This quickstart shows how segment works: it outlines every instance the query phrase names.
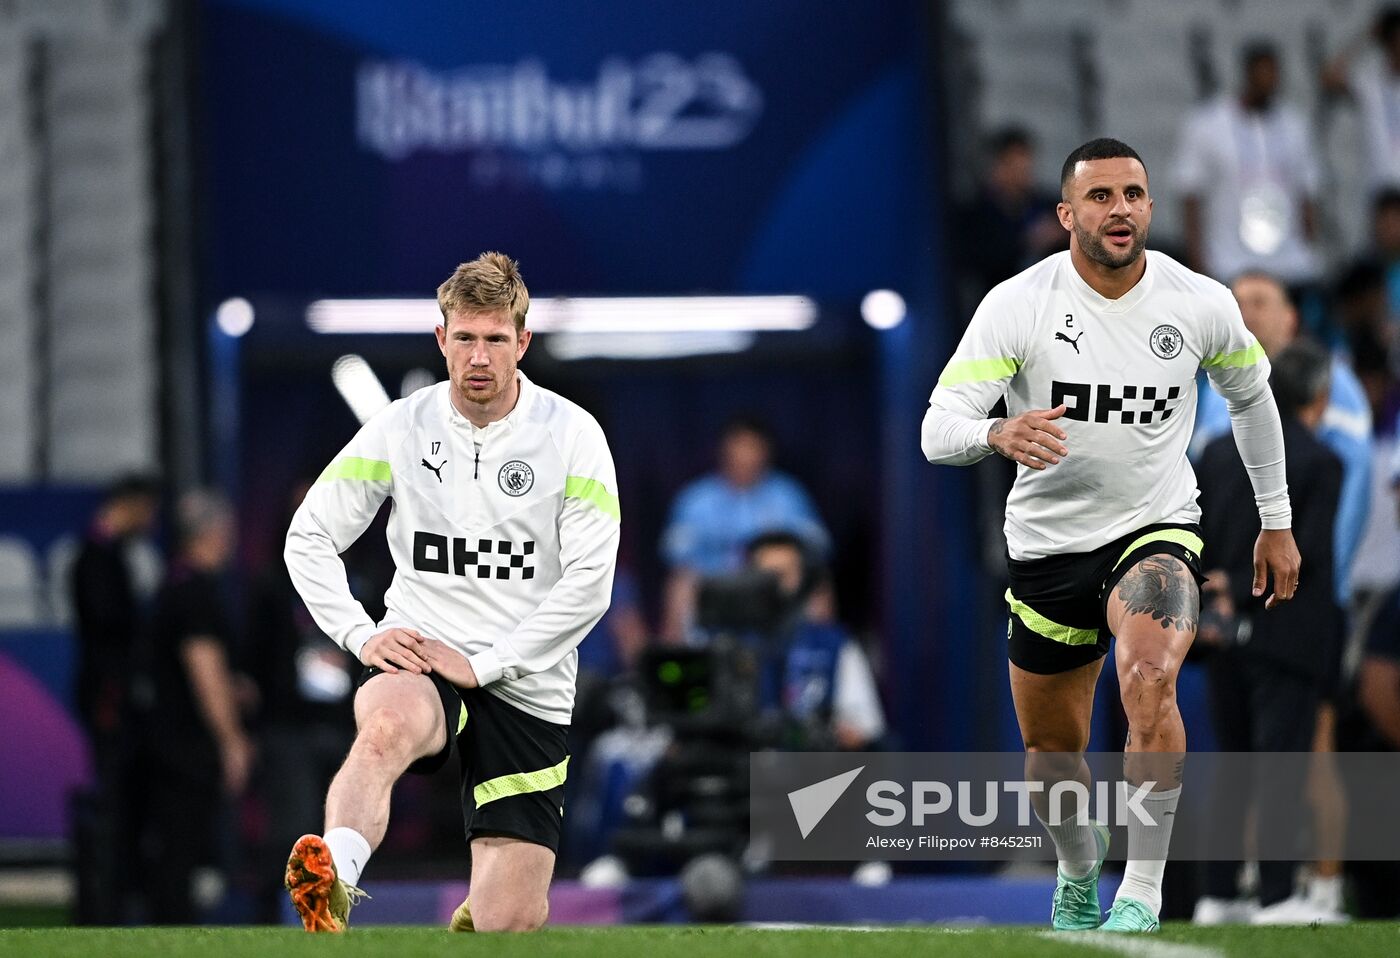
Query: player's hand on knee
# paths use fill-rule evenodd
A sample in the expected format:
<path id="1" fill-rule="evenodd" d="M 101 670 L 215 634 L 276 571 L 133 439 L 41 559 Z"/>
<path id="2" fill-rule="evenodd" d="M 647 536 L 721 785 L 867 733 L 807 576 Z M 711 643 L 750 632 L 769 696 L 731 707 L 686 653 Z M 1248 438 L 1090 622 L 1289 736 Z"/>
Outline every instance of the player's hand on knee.
<path id="1" fill-rule="evenodd" d="M 461 652 L 436 639 L 425 639 L 422 646 L 423 653 L 433 670 L 439 675 L 460 688 L 473 688 L 478 687 L 477 677 L 469 661 Z"/>
<path id="2" fill-rule="evenodd" d="M 1070 452 L 1063 442 L 1068 436 L 1054 421 L 1066 414 L 1067 406 L 1062 404 L 1052 409 L 1032 410 L 1015 417 L 1002 419 L 993 424 L 988 433 L 988 442 L 997 453 L 1017 463 L 1040 470 L 1057 463 Z"/>
<path id="3" fill-rule="evenodd" d="M 430 664 L 423 652 L 423 643 L 430 641 L 413 629 L 391 628 L 372 637 L 361 650 L 361 659 L 364 664 L 378 668 L 387 673 L 396 673 L 401 670 L 416 674 L 423 674 L 432 671 Z"/>

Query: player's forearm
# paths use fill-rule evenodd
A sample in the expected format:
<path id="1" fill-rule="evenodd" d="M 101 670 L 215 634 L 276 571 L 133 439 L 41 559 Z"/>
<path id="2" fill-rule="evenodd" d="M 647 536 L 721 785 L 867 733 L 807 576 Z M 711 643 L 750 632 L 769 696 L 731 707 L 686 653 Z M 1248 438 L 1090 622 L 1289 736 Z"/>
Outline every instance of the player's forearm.
<path id="1" fill-rule="evenodd" d="M 287 536 L 284 557 L 293 584 L 317 624 L 332 640 L 358 658 L 362 647 L 374 633 L 376 624 L 350 592 L 345 567 L 330 537 L 319 528 L 311 517 L 298 513 Z"/>
<path id="2" fill-rule="evenodd" d="M 1229 397 L 1229 409 L 1235 443 L 1250 479 L 1263 530 L 1290 529 L 1292 521 L 1286 478 L 1283 432 L 1276 403 L 1264 380 L 1256 391 L 1244 396 Z"/>
<path id="3" fill-rule="evenodd" d="M 576 567 L 562 577 L 538 608 L 523 620 L 510 635 L 468 658 L 480 684 L 485 685 L 503 678 L 514 678 L 547 670 L 555 665 L 580 644 L 608 609 L 614 568 L 609 564 L 604 567 Z"/>
<path id="4" fill-rule="evenodd" d="M 974 419 L 931 405 L 924 416 L 921 432 L 921 448 L 928 461 L 938 464 L 959 465 L 970 465 L 986 457 L 992 450 L 987 441 L 988 433 L 995 419 Z"/>
<path id="5" fill-rule="evenodd" d="M 609 608 L 619 537 L 618 520 L 587 504 L 570 503 L 561 521 L 561 576 L 536 609 L 522 619 L 512 632 L 485 650 L 468 657 L 481 685 L 501 679 L 536 673 L 553 667 L 579 644 Z"/>

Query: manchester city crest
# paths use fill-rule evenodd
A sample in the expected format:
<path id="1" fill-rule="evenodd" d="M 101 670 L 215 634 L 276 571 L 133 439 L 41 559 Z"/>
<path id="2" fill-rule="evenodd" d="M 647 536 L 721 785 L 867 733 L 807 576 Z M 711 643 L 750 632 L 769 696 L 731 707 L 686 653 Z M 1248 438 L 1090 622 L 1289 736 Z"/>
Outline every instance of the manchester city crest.
<path id="1" fill-rule="evenodd" d="M 1180 353 L 1183 343 L 1182 333 L 1174 326 L 1167 324 L 1157 325 L 1150 335 L 1150 345 L 1153 352 L 1159 357 L 1165 360 L 1173 359 Z"/>
<path id="2" fill-rule="evenodd" d="M 510 496 L 515 497 L 521 496 L 529 492 L 533 485 L 534 479 L 533 471 L 529 465 L 519 460 L 512 460 L 503 465 L 498 475 L 498 483 L 502 491 Z"/>

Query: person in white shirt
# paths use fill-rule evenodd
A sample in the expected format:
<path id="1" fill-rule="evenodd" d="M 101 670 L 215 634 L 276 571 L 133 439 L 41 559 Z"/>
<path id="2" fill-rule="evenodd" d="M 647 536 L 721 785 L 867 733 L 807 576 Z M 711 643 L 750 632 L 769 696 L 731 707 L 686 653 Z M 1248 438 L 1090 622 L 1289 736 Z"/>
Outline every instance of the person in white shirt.
<path id="1" fill-rule="evenodd" d="M 1315 247 L 1315 200 L 1320 188 L 1320 172 L 1305 120 L 1298 111 L 1277 101 L 1280 71 L 1277 51 L 1266 42 L 1247 46 L 1242 56 L 1244 84 L 1239 97 L 1222 96 L 1192 112 L 1185 123 L 1175 169 L 1177 184 L 1183 196 L 1185 237 L 1190 266 L 1226 283 L 1245 271 L 1264 271 L 1276 276 L 1292 288 L 1316 283 L 1321 267 Z"/>
<path id="2" fill-rule="evenodd" d="M 1361 42 L 1350 44 L 1327 64 L 1322 75 L 1324 89 L 1335 94 L 1350 94 L 1360 110 L 1366 154 L 1366 176 L 1368 186 L 1373 194 L 1387 188 L 1400 187 L 1400 6 L 1388 5 L 1381 9 L 1368 36 L 1361 38 Z M 1371 38 L 1375 41 L 1374 55 L 1358 57 Z"/>
<path id="3" fill-rule="evenodd" d="M 366 666 L 354 701 L 357 737 L 326 797 L 326 833 L 299 838 L 289 859 L 285 882 L 308 931 L 343 931 L 361 872 L 387 827 L 391 787 L 405 771 L 431 773 L 458 754 L 471 863 L 471 898 L 453 914 L 452 930 L 531 930 L 543 924 L 560 832 L 578 644 L 608 608 L 618 541 L 619 509 L 615 471 L 606 441 L 596 421 L 578 405 L 532 383 L 516 366 L 529 347 L 528 293 L 514 261 L 497 252 L 461 265 L 437 291 L 443 322 L 435 331 L 450 379 L 392 404 L 365 424 L 310 490 L 291 523 L 284 555 L 294 583 L 320 628 Z M 397 572 L 385 596 L 386 617 L 376 624 L 350 594 L 340 554 L 362 534 L 387 498 L 394 500 L 386 535 Z"/>
<path id="4" fill-rule="evenodd" d="M 1194 420 L 1196 372 L 1203 367 L 1227 398 L 1234 432 L 1252 482 L 1263 527 L 1256 546 L 1253 593 L 1262 596 L 1271 574 L 1276 588 L 1267 605 L 1293 597 L 1300 559 L 1291 534 L 1281 424 L 1268 384 L 1268 362 L 1227 288 L 1145 247 L 1152 211 L 1147 172 L 1137 152 L 1117 140 L 1098 138 L 1074 150 L 1063 165 L 1058 219 L 1070 235 L 1070 247 L 995 287 L 981 303 L 931 397 L 922 432 L 922 451 L 931 462 L 966 466 L 996 451 L 1020 466 L 1007 506 L 1011 620 L 1008 649 L 1013 700 L 1027 753 L 1027 776 L 1040 782 L 1090 781 L 1082 753 L 1088 744 L 1094 689 L 1111 636 L 1117 638 L 1115 661 L 1128 725 L 1123 777 L 1131 784 L 1155 786 L 1141 802 L 1155 825 L 1130 817 L 1127 869 L 1108 919 L 1101 926 L 1096 882 L 1107 850 L 1108 831 L 1066 808 L 1051 820 L 1049 802 L 1036 805 L 1060 859 L 1051 923 L 1061 930 L 1156 931 L 1172 817 L 1178 800 L 1185 732 L 1175 699 L 1175 678 L 1195 635 L 1199 616 L 1201 543 L 1195 481 L 1186 454 Z M 986 413 L 1004 396 L 1009 417 L 989 420 Z"/>

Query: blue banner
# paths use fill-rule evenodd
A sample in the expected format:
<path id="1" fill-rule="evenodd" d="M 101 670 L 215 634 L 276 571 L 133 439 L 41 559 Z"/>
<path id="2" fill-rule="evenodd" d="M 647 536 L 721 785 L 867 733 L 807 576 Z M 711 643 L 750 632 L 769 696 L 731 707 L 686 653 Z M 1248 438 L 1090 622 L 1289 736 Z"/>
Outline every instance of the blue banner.
<path id="1" fill-rule="evenodd" d="M 905 288 L 927 267 L 929 218 L 922 124 L 926 115 L 925 27 L 920 3 L 814 4 L 800 0 L 718 0 L 703 4 L 521 2 L 486 5 L 446 0 L 399 3 L 328 0 L 207 0 L 201 17 L 202 131 L 208 198 L 206 286 L 213 302 L 232 295 L 427 295 L 462 260 L 498 248 L 520 259 L 533 293 L 801 292 L 850 300 L 877 286 Z"/>

